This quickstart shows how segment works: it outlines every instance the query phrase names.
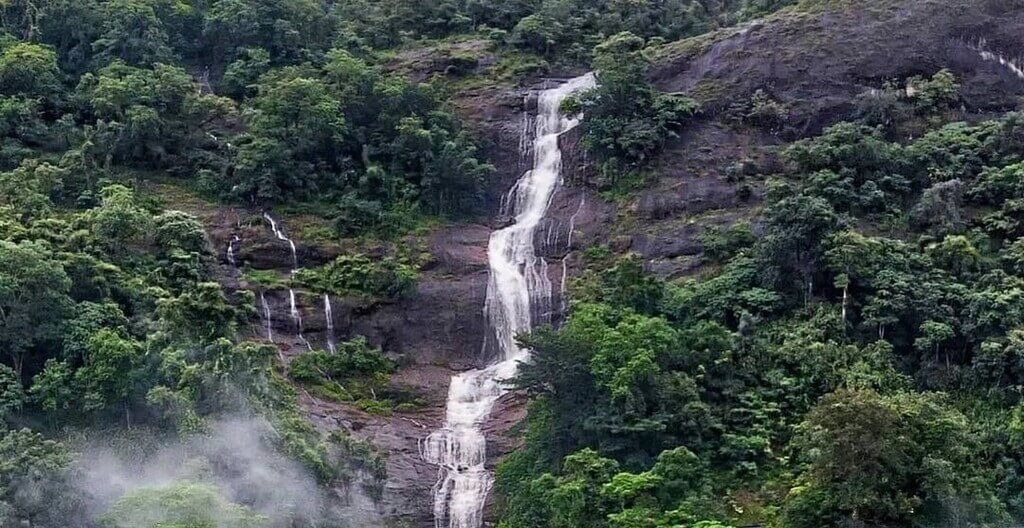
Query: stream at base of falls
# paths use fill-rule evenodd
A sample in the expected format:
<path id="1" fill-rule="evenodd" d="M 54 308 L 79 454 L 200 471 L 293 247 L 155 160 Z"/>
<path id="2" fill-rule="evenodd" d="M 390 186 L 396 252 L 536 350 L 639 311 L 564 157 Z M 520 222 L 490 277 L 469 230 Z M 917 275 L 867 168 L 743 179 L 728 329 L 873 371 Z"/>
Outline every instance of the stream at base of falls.
<path id="1" fill-rule="evenodd" d="M 563 116 L 560 111 L 561 102 L 570 95 L 595 86 L 595 76 L 588 74 L 539 93 L 532 144 L 533 166 L 512 187 L 503 204 L 515 218 L 515 223 L 492 233 L 488 247 L 490 275 L 484 311 L 497 347 L 496 362 L 485 368 L 453 375 L 449 389 L 445 425 L 422 441 L 421 454 L 425 460 L 439 467 L 439 478 L 433 492 L 435 525 L 439 528 L 478 528 L 482 525 L 484 505 L 492 484 L 492 477 L 486 468 L 486 441 L 481 428 L 497 400 L 507 390 L 500 382 L 514 376 L 519 362 L 527 358 L 528 352 L 516 345 L 515 336 L 531 329 L 536 315 L 551 313 L 552 287 L 547 275 L 547 261 L 535 255 L 534 238 L 536 229 L 546 214 L 552 198 L 561 183 L 561 156 L 557 137 L 578 124 L 577 119 Z"/>

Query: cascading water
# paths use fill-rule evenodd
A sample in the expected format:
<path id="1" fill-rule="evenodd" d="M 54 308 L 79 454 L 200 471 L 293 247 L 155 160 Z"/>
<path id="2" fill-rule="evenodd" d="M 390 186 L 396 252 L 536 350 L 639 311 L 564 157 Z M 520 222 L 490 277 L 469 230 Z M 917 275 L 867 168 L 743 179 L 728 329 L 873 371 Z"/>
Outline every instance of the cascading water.
<path id="1" fill-rule="evenodd" d="M 241 239 L 238 235 L 233 235 L 232 239 L 229 242 L 227 247 L 226 254 L 227 260 L 232 267 L 237 267 L 237 264 L 235 256 L 235 246 L 239 243 Z"/>
<path id="2" fill-rule="evenodd" d="M 263 291 L 260 292 L 260 298 L 265 322 L 265 326 L 268 341 L 273 342 L 272 313 L 268 302 Z"/>
<path id="3" fill-rule="evenodd" d="M 497 362 L 483 369 L 464 372 L 453 377 L 450 384 L 445 426 L 425 439 L 421 448 L 424 460 L 439 466 L 439 479 L 434 489 L 435 525 L 439 528 L 477 528 L 482 525 L 483 507 L 492 483 L 491 477 L 485 467 L 485 440 L 481 427 L 497 400 L 506 391 L 501 383 L 515 374 L 519 362 L 526 359 L 528 352 L 515 343 L 516 334 L 530 330 L 536 314 L 545 317 L 550 313 L 552 292 L 545 259 L 536 257 L 534 243 L 537 227 L 547 212 L 551 199 L 561 180 L 561 153 L 558 146 L 559 135 L 577 124 L 578 120 L 562 116 L 560 109 L 562 101 L 571 94 L 595 86 L 594 75 L 588 74 L 540 93 L 532 148 L 534 160 L 533 167 L 515 183 L 503 203 L 515 217 L 515 223 L 491 234 L 488 250 L 490 277 L 484 310 L 497 346 Z"/>
<path id="4" fill-rule="evenodd" d="M 292 261 L 293 261 L 292 272 L 294 272 L 298 265 L 296 245 L 291 239 L 287 237 L 279 227 L 275 219 L 271 217 L 269 213 L 265 212 L 263 214 L 264 219 L 268 222 L 275 237 L 280 240 L 288 243 L 291 251 Z"/>
<path id="5" fill-rule="evenodd" d="M 1024 58 L 1013 59 L 1006 56 L 1001 53 L 992 51 L 988 47 L 988 42 L 984 39 L 980 39 L 968 43 L 968 47 L 976 51 L 984 61 L 997 63 L 1006 69 L 1018 78 L 1024 81 Z"/>
<path id="6" fill-rule="evenodd" d="M 561 263 L 562 267 L 562 271 L 560 287 L 560 294 L 559 298 L 561 303 L 561 310 L 564 314 L 567 306 L 566 283 L 567 279 L 567 264 L 572 248 L 573 234 L 575 230 L 575 223 L 577 218 L 584 208 L 586 201 L 586 194 L 581 194 L 581 199 L 576 211 L 569 219 L 569 224 L 566 247 L 568 252 L 562 259 Z"/>
<path id="7" fill-rule="evenodd" d="M 294 289 L 289 288 L 290 316 L 295 324 L 297 337 L 308 349 L 312 350 L 312 346 L 305 338 L 303 334 L 303 324 L 301 314 L 298 308 Z M 297 252 L 295 243 L 282 232 L 274 218 L 271 217 L 269 213 L 264 212 L 263 217 L 269 224 L 274 235 L 280 240 L 288 243 L 291 251 L 293 265 L 291 271 L 292 276 L 296 273 L 298 266 Z"/>
<path id="8" fill-rule="evenodd" d="M 327 335 L 326 338 L 328 348 L 331 353 L 336 353 L 336 340 L 334 328 L 333 313 L 329 294 L 324 294 L 324 310 L 326 322 Z"/>

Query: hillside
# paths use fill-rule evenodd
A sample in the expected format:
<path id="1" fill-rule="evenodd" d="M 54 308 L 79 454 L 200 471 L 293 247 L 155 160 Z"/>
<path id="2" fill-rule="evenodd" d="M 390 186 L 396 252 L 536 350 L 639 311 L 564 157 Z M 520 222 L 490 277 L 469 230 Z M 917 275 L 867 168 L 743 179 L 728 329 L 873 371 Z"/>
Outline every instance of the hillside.
<path id="1" fill-rule="evenodd" d="M 1024 311 L 1024 127 L 1024 4 L 1018 0 L 814 0 L 758 2 L 378 2 L 94 0 L 0 3 L 0 456 L 0 526 L 546 527 L 645 528 L 1012 525 L 1024 518 L 1020 341 Z"/>

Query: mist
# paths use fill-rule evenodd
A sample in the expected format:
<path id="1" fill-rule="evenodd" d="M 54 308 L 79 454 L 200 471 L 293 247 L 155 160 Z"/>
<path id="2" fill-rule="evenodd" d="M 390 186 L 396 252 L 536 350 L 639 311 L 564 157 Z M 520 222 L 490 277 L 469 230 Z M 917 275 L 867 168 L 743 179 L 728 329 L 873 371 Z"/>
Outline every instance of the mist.
<path id="1" fill-rule="evenodd" d="M 116 501 L 127 493 L 144 488 L 160 487 L 183 481 L 196 481 L 216 485 L 226 500 L 243 505 L 268 518 L 272 527 L 363 527 L 384 526 L 371 500 L 356 481 L 343 489 L 323 487 L 302 464 L 275 450 L 275 430 L 266 420 L 255 416 L 237 416 L 210 423 L 205 433 L 163 445 L 156 440 L 113 438 L 99 440 L 93 437 L 77 447 L 80 455 L 72 484 L 86 497 L 86 508 L 91 519 L 99 517 Z"/>

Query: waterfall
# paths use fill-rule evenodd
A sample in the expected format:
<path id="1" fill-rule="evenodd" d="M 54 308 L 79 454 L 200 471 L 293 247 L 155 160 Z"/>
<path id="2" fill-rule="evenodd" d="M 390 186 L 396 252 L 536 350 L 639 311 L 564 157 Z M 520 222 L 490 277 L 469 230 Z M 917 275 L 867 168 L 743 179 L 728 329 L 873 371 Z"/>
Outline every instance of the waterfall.
<path id="1" fill-rule="evenodd" d="M 296 294 L 293 288 L 289 287 L 290 315 L 296 327 L 296 334 L 299 340 L 311 351 L 313 346 L 306 339 L 303 334 L 303 324 L 301 314 L 297 306 L 296 298 Z M 274 235 L 280 240 L 288 243 L 291 253 L 293 265 L 290 272 L 293 276 L 298 268 L 297 250 L 294 241 L 287 237 L 279 227 L 275 219 L 271 217 L 269 213 L 264 212 L 263 216 L 269 224 Z"/>
<path id="2" fill-rule="evenodd" d="M 567 261 L 572 252 L 573 235 L 575 230 L 576 219 L 582 211 L 586 201 L 585 191 L 581 196 L 581 200 L 576 210 L 569 220 L 569 225 L 566 244 L 567 252 L 561 261 L 562 269 L 560 288 L 560 296 L 559 296 L 561 312 L 564 313 L 567 307 L 566 287 L 567 275 Z"/>
<path id="3" fill-rule="evenodd" d="M 336 342 L 332 308 L 329 294 L 324 293 L 324 310 L 326 322 L 327 334 L 327 345 L 330 352 L 335 354 L 336 350 Z"/>
<path id="4" fill-rule="evenodd" d="M 560 105 L 568 95 L 594 86 L 595 80 L 591 73 L 540 93 L 532 147 L 534 165 L 513 186 L 503 205 L 515 218 L 515 223 L 492 233 L 488 247 L 490 274 L 484 311 L 497 345 L 497 362 L 485 368 L 453 375 L 449 390 L 445 425 L 425 439 L 421 447 L 424 460 L 439 466 L 439 479 L 433 490 L 435 525 L 439 528 L 478 528 L 482 525 L 483 507 L 493 481 L 485 466 L 485 438 L 481 428 L 497 400 L 506 390 L 500 383 L 515 374 L 519 362 L 527 358 L 528 352 L 515 344 L 516 335 L 530 329 L 536 315 L 548 317 L 551 303 L 551 283 L 547 276 L 547 262 L 535 255 L 534 241 L 537 227 L 545 215 L 555 191 L 561 182 L 561 153 L 558 147 L 558 135 L 577 125 L 577 120 L 561 116 Z"/>
<path id="5" fill-rule="evenodd" d="M 235 249 L 236 245 L 240 242 L 240 238 L 236 233 L 229 242 L 227 248 L 226 252 L 226 256 L 227 260 L 232 267 L 237 267 L 237 264 L 235 256 Z"/>
<path id="6" fill-rule="evenodd" d="M 1024 80 L 1024 58 L 1013 59 L 1002 54 L 988 49 L 988 43 L 986 39 L 980 39 L 973 41 L 968 41 L 966 46 L 978 53 L 981 59 L 988 62 L 993 62 L 997 63 L 1019 79 Z"/>
<path id="7" fill-rule="evenodd" d="M 295 243 L 291 239 L 287 237 L 279 227 L 276 221 L 271 217 L 269 213 L 265 212 L 264 211 L 263 216 L 268 222 L 274 235 L 280 240 L 288 243 L 290 248 L 293 263 L 292 270 L 292 274 L 298 267 L 297 252 Z"/>
<path id="8" fill-rule="evenodd" d="M 263 290 L 260 293 L 260 298 L 263 311 L 263 315 L 265 320 L 265 326 L 268 341 L 274 342 L 272 326 L 272 313 L 269 304 L 266 299 Z"/>

